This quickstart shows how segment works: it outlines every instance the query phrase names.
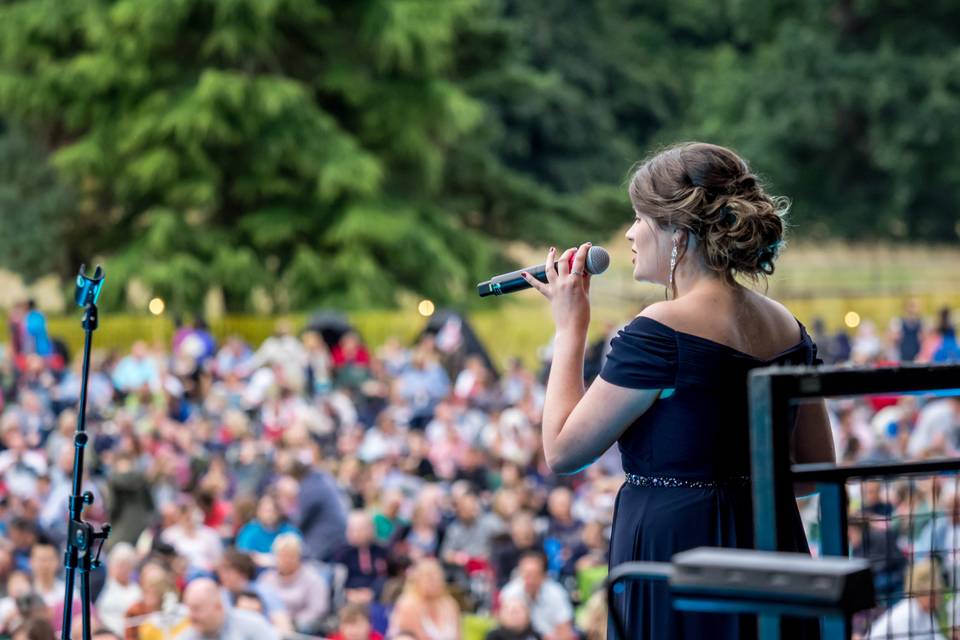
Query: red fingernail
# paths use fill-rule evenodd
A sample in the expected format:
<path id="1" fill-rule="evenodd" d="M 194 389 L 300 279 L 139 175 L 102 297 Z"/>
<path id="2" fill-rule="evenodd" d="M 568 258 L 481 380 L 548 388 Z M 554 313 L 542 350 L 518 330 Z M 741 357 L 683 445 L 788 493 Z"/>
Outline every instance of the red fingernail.
<path id="1" fill-rule="evenodd" d="M 550 251 L 553 252 L 556 250 L 555 247 L 551 246 Z"/>
<path id="2" fill-rule="evenodd" d="M 528 277 L 529 274 L 526 272 L 524 271 L 520 274 L 524 277 Z"/>

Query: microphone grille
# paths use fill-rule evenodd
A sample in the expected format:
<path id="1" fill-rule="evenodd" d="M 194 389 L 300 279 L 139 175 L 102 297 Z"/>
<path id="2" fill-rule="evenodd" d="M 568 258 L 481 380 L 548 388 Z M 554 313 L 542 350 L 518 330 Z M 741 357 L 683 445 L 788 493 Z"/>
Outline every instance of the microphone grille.
<path id="1" fill-rule="evenodd" d="M 604 248 L 597 246 L 592 246 L 588 252 L 586 260 L 586 271 L 592 275 L 597 275 L 603 273 L 609 267 L 610 261 L 610 255 Z"/>

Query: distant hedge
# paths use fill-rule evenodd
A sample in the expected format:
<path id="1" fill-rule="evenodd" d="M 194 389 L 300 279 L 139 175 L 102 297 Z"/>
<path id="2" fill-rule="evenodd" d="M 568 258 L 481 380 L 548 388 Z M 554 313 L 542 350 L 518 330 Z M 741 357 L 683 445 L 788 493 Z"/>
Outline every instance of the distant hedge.
<path id="1" fill-rule="evenodd" d="M 520 356 L 531 366 L 537 362 L 537 350 L 549 341 L 553 327 L 546 304 L 523 302 L 494 310 L 473 312 L 468 319 L 498 364 L 502 366 L 513 356 Z M 847 311 L 856 311 L 862 319 L 874 321 L 883 333 L 890 321 L 901 312 L 904 298 L 900 296 L 872 296 L 782 300 L 808 328 L 816 316 L 823 317 L 830 331 L 839 329 Z M 172 319 L 168 315 L 157 317 L 142 315 L 102 313 L 99 331 L 94 336 L 95 349 L 125 351 L 137 339 L 169 344 L 173 331 Z M 376 350 L 389 336 L 396 336 L 406 343 L 411 343 L 428 321 L 413 310 L 378 310 L 352 313 L 346 315 L 368 344 Z M 237 334 L 256 346 L 273 332 L 278 316 L 231 315 L 209 323 L 218 341 L 232 334 Z M 83 346 L 79 311 L 74 315 L 48 318 L 49 332 L 64 341 L 74 353 Z M 594 309 L 590 339 L 596 339 L 608 329 L 628 320 L 641 307 L 630 309 L 625 307 L 621 310 L 606 307 Z M 931 317 L 941 307 L 960 308 L 960 293 L 919 295 L 924 314 Z M 308 314 L 286 315 L 298 330 L 306 324 Z M 6 343 L 8 327 L 4 322 L 0 328 L 0 339 Z"/>

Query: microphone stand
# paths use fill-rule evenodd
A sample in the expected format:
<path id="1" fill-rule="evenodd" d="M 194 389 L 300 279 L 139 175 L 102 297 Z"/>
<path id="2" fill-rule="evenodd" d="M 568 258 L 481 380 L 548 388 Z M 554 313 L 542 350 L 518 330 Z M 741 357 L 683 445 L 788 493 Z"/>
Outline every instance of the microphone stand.
<path id="1" fill-rule="evenodd" d="M 110 532 L 110 525 L 106 524 L 99 530 L 83 520 L 82 513 L 84 506 L 94 503 L 94 497 L 91 491 L 82 492 L 84 451 L 88 438 L 85 428 L 87 393 L 92 335 L 98 326 L 98 310 L 96 304 L 103 283 L 104 273 L 99 264 L 92 277 L 86 275 L 82 264 L 78 274 L 75 298 L 78 305 L 85 309 L 81 324 L 85 334 L 77 428 L 74 439 L 75 451 L 72 492 L 68 499 L 69 521 L 67 544 L 65 555 L 65 591 L 61 638 L 67 640 L 71 639 L 75 572 L 79 570 L 82 617 L 82 630 L 83 640 L 92 640 L 91 611 L 90 571 L 100 566 L 100 553 Z M 98 542 L 95 558 L 93 555 L 94 545 Z"/>

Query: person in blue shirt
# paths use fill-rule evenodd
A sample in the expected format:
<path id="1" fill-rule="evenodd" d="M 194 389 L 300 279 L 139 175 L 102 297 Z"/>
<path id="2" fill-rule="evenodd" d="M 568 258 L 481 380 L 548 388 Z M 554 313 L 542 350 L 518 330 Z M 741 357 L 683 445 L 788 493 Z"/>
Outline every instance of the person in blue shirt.
<path id="1" fill-rule="evenodd" d="M 942 340 L 940 345 L 934 353 L 931 360 L 935 363 L 947 363 L 960 361 L 960 346 L 957 341 L 956 334 L 954 327 L 950 326 L 941 329 Z"/>
<path id="2" fill-rule="evenodd" d="M 437 403 L 446 396 L 450 388 L 449 378 L 441 365 L 434 359 L 421 351 L 414 354 L 409 366 L 400 376 L 398 380 L 398 390 L 401 397 L 409 403 L 412 412 L 411 421 L 411 428 L 423 429 L 432 416 Z"/>
<path id="3" fill-rule="evenodd" d="M 42 312 L 37 309 L 35 301 L 31 298 L 27 303 L 28 310 L 24 322 L 27 339 L 27 351 L 43 357 L 50 356 L 53 352 L 52 345 L 46 327 L 45 317 Z"/>
<path id="4" fill-rule="evenodd" d="M 129 393 L 137 391 L 146 386 L 153 390 L 159 386 L 160 378 L 156 363 L 150 352 L 146 341 L 138 340 L 132 345 L 130 354 L 120 360 L 113 372 L 113 382 L 117 389 L 123 393 Z"/>
<path id="5" fill-rule="evenodd" d="M 252 552 L 255 556 L 264 555 L 269 555 L 274 541 L 279 535 L 286 533 L 300 534 L 297 528 L 288 522 L 282 521 L 280 510 L 273 495 L 264 495 L 259 501 L 255 519 L 244 525 L 238 532 L 236 543 L 237 550 Z"/>

